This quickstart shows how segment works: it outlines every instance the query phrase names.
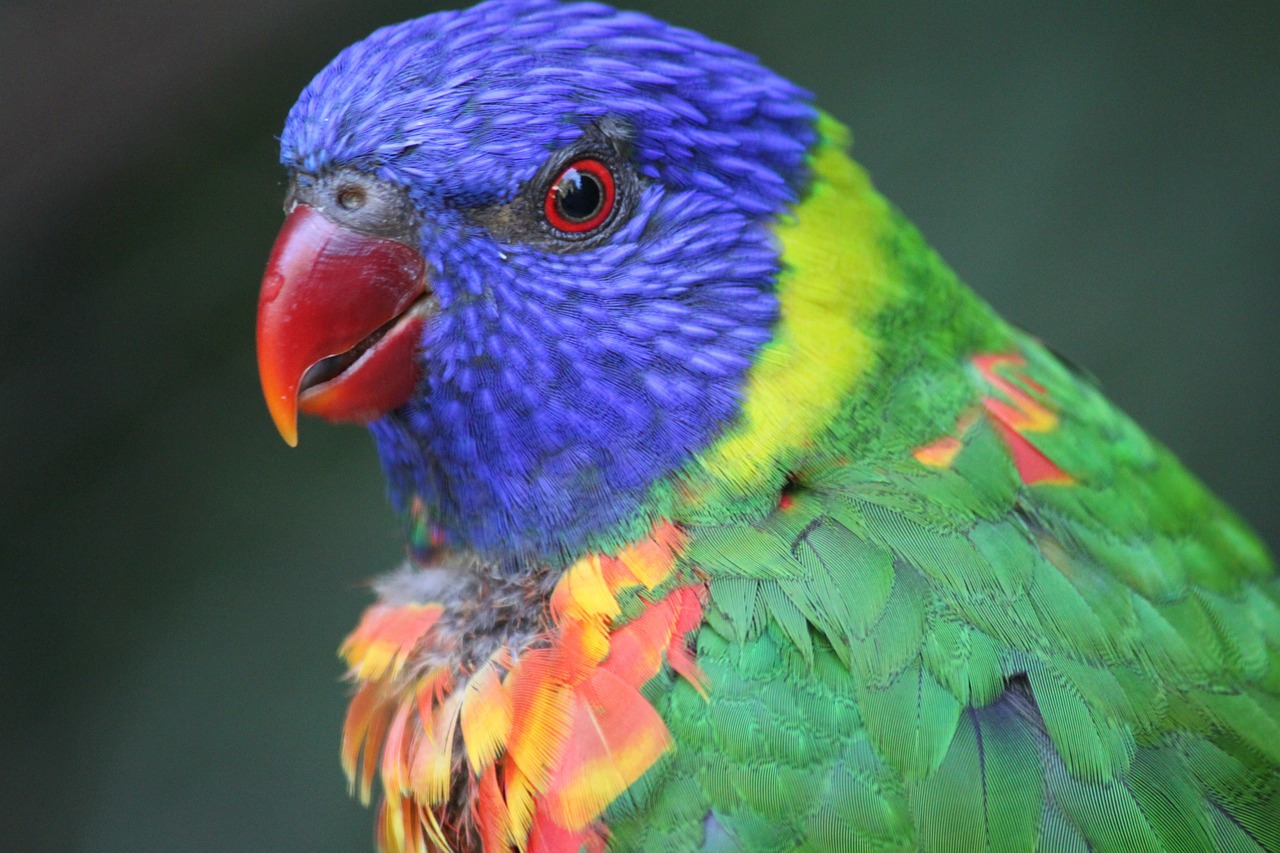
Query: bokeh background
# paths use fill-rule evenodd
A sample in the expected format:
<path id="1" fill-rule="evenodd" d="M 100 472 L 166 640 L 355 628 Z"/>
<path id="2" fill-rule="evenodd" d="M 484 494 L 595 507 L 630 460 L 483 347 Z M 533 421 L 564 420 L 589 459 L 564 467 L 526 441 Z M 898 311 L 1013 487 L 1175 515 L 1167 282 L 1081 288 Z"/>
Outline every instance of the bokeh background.
<path id="1" fill-rule="evenodd" d="M 371 817 L 347 798 L 336 755 L 345 695 L 334 650 L 369 598 L 363 581 L 399 560 L 400 548 L 370 443 L 361 431 L 304 422 L 300 450 L 288 451 L 273 430 L 260 399 L 252 355 L 257 281 L 279 221 L 282 182 L 273 140 L 296 93 L 341 47 L 382 25 L 441 7 L 433 2 L 302 0 L 9 0 L 0 4 L 0 612 L 0 849 L 16 851 L 368 851 Z M 935 2 L 631 0 L 636 6 L 740 45 L 804 85 L 856 131 L 856 152 L 878 181 L 968 281 L 1003 312 L 1097 374 L 1113 396 L 1254 523 L 1274 549 L 1279 541 L 1280 240 L 1280 3 Z"/>

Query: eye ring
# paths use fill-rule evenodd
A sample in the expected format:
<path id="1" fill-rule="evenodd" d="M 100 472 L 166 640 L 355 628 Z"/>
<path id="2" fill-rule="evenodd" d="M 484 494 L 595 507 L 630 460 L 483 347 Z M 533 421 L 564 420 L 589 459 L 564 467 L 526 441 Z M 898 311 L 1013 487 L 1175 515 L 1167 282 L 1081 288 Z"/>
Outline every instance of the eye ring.
<path id="1" fill-rule="evenodd" d="M 568 234 L 579 235 L 594 231 L 608 221 L 616 206 L 617 196 L 615 179 L 609 168 L 597 158 L 585 157 L 571 163 L 561 170 L 548 187 L 544 202 L 544 214 L 549 224 L 558 231 Z"/>

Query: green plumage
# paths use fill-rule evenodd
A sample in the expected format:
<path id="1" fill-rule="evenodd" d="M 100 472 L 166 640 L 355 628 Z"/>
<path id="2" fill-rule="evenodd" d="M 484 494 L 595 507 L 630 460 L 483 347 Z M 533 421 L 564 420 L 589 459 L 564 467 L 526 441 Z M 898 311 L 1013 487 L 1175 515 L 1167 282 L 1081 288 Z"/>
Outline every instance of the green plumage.
<path id="1" fill-rule="evenodd" d="M 860 321 L 875 344 L 875 359 L 832 421 L 798 451 L 772 461 L 791 477 L 779 508 L 761 513 L 749 499 L 701 504 L 680 517 L 691 538 L 682 560 L 686 571 L 708 579 L 709 598 L 696 652 L 711 686 L 706 700 L 679 678 L 655 681 L 645 690 L 667 721 L 677 747 L 607 812 L 612 847 L 622 850 L 743 850 L 1113 851 L 1280 850 L 1280 584 L 1261 545 L 1233 514 L 1077 373 L 1029 338 L 1010 329 L 962 287 L 900 216 L 890 213 L 877 238 L 885 260 L 885 304 Z M 1072 482 L 1028 482 L 992 417 L 981 416 L 983 397 L 1003 398 L 973 362 L 986 352 L 1025 358 L 1010 382 L 1057 415 L 1056 426 L 1025 437 Z M 912 451 L 950 433 L 963 444 L 948 465 L 923 465 Z M 813 240 L 842 239 L 839 224 L 824 220 Z"/>

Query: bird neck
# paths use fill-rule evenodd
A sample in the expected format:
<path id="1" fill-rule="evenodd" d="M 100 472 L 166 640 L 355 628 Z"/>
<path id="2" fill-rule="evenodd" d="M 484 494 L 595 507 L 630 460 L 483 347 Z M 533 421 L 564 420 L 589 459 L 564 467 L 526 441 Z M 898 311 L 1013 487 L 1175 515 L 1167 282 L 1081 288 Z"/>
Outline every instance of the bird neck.
<path id="1" fill-rule="evenodd" d="M 819 122 L 820 140 L 809 160 L 813 181 L 803 201 L 774 229 L 782 248 L 783 269 L 778 284 L 780 311 L 775 333 L 748 374 L 741 412 L 734 424 L 675 478 L 684 506 L 676 513 L 712 522 L 764 516 L 801 471 L 829 460 L 843 464 L 874 464 L 878 455 L 916 446 L 954 421 L 964 404 L 966 355 L 1009 346 L 1013 332 L 954 275 L 909 221 L 874 189 L 865 171 L 848 156 L 849 138 L 845 127 L 823 113 Z"/>

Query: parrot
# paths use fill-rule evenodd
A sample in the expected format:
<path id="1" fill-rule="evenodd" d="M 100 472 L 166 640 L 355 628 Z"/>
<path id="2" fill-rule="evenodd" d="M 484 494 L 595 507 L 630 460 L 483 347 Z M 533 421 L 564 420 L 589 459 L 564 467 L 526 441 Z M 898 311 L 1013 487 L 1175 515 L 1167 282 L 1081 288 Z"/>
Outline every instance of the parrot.
<path id="1" fill-rule="evenodd" d="M 591 2 L 492 0 L 386 27 L 344 50 L 301 92 L 280 136 L 287 213 L 261 282 L 256 325 L 259 374 L 269 412 L 285 442 L 296 445 L 299 413 L 368 427 L 405 540 L 406 562 L 371 583 L 375 598 L 339 650 L 352 689 L 339 751 L 354 796 L 376 805 L 374 839 L 380 851 L 1280 851 L 1280 579 L 1262 540 L 1170 454 L 1106 399 L 1093 378 L 999 315 L 961 282 L 850 156 L 851 134 L 807 92 L 736 49 L 648 16 Z"/>

